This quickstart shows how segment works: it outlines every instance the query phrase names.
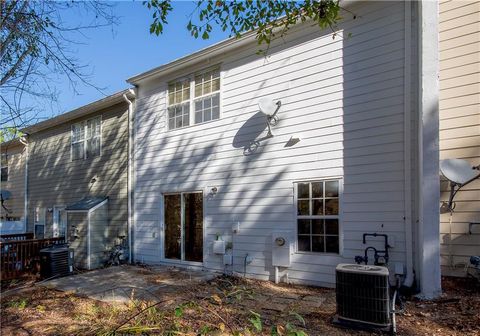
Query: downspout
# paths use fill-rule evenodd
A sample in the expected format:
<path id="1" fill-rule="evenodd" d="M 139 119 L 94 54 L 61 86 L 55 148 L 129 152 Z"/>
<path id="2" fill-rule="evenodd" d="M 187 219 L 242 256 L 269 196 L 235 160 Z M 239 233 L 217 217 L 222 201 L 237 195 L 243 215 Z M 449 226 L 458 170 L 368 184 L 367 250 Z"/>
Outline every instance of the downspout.
<path id="1" fill-rule="evenodd" d="M 25 134 L 25 135 L 19 138 L 19 140 L 25 147 L 25 152 L 24 185 L 24 222 L 23 224 L 24 228 L 23 230 L 25 234 L 27 232 L 28 220 L 28 177 L 29 157 L 29 153 L 28 134 Z"/>
<path id="2" fill-rule="evenodd" d="M 412 213 L 412 205 L 411 160 L 411 99 L 411 52 L 412 48 L 411 43 L 411 3 L 406 0 L 404 15 L 404 53 L 404 140 L 404 213 L 406 252 L 406 276 L 404 280 L 403 285 L 407 287 L 411 287 L 414 281 L 413 266 L 413 236 Z"/>
<path id="3" fill-rule="evenodd" d="M 122 95 L 128 105 L 128 163 L 127 178 L 128 212 L 127 224 L 128 238 L 128 247 L 129 253 L 128 257 L 129 263 L 132 263 L 132 234 L 133 218 L 132 203 L 133 199 L 132 194 L 133 160 L 132 162 L 133 150 L 133 102 L 128 98 L 126 93 Z M 135 92 L 130 89 L 129 92 L 135 97 Z"/>

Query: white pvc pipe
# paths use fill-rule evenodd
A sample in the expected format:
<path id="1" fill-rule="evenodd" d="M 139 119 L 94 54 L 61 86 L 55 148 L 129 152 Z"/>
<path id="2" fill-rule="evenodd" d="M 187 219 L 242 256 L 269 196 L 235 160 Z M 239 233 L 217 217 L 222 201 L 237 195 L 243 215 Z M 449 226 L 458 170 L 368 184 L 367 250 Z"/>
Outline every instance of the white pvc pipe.
<path id="1" fill-rule="evenodd" d="M 279 275 L 278 266 L 275 266 L 274 269 L 275 284 L 279 284 Z"/>
<path id="2" fill-rule="evenodd" d="M 132 263 L 132 230 L 133 222 L 132 218 L 133 214 L 132 209 L 132 203 L 133 199 L 132 194 L 132 186 L 133 166 L 132 162 L 133 148 L 133 136 L 132 132 L 133 128 L 133 102 L 124 93 L 123 97 L 128 104 L 128 161 L 127 184 L 128 206 L 127 227 L 128 235 L 129 259 L 129 263 Z M 135 95 L 134 91 L 130 89 L 130 94 Z"/>

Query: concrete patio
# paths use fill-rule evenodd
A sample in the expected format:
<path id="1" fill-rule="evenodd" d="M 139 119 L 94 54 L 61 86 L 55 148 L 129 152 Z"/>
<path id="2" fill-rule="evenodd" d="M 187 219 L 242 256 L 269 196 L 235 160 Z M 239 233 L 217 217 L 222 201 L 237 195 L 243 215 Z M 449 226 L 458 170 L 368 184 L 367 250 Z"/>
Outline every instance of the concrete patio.
<path id="1" fill-rule="evenodd" d="M 156 301 L 162 300 L 196 284 L 202 283 L 215 278 L 218 274 L 202 271 L 179 268 L 167 266 L 155 266 L 147 268 L 137 266 L 123 265 L 76 274 L 71 276 L 54 279 L 38 284 L 41 286 L 66 292 L 70 292 L 75 294 L 110 303 L 125 303 L 131 300 Z"/>

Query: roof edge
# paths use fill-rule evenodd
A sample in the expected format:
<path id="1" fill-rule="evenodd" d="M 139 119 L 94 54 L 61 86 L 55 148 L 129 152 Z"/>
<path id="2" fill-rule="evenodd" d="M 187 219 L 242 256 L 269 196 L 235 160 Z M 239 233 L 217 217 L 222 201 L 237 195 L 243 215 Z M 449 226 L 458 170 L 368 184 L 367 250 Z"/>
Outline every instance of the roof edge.
<path id="1" fill-rule="evenodd" d="M 256 31 L 251 31 L 246 33 L 245 33 L 240 37 L 231 37 L 187 55 L 179 58 L 167 63 L 131 77 L 126 80 L 129 84 L 135 85 L 145 80 L 162 74 L 171 71 L 184 67 L 192 63 L 198 62 L 206 58 L 212 57 L 218 54 L 227 52 L 249 42 L 253 42 L 255 39 Z"/>
<path id="2" fill-rule="evenodd" d="M 111 95 L 106 97 L 82 106 L 78 108 L 32 125 L 24 128 L 20 130 L 22 133 L 31 134 L 56 126 L 84 116 L 102 109 L 112 106 L 116 104 L 124 101 L 124 94 L 129 98 L 135 98 L 135 92 L 130 88 L 115 93 Z"/>
<path id="3" fill-rule="evenodd" d="M 136 85 L 145 80 L 160 76 L 168 72 L 177 70 L 187 66 L 215 56 L 219 54 L 227 52 L 251 42 L 255 41 L 257 30 L 254 30 L 243 33 L 240 37 L 231 37 L 187 55 L 183 56 L 172 61 L 133 76 L 127 79 L 126 82 L 132 85 Z M 361 2 L 363 0 L 342 0 L 342 7 L 345 8 L 350 7 L 354 4 Z M 276 28 L 279 30 L 282 28 Z"/>

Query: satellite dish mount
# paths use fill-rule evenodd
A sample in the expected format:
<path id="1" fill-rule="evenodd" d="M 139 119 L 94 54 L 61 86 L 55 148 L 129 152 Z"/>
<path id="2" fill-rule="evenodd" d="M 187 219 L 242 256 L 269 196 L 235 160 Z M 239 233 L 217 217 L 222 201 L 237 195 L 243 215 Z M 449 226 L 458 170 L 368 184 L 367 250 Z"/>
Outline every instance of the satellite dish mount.
<path id="1" fill-rule="evenodd" d="M 442 208 L 446 207 L 448 211 L 453 212 L 455 205 L 453 201 L 456 194 L 462 187 L 466 185 L 480 177 L 480 165 L 472 167 L 468 161 L 459 159 L 448 159 L 440 161 L 440 170 L 443 176 L 449 180 L 450 184 L 450 194 L 448 202 L 443 204 Z"/>
<path id="2" fill-rule="evenodd" d="M 267 98 L 261 98 L 258 104 L 260 111 L 266 115 L 266 122 L 268 129 L 267 135 L 266 138 L 271 138 L 275 135 L 272 134 L 271 127 L 277 125 L 279 118 L 278 120 L 277 113 L 278 113 L 281 106 L 281 102 L 279 99 L 277 102 L 273 102 L 273 101 Z"/>

